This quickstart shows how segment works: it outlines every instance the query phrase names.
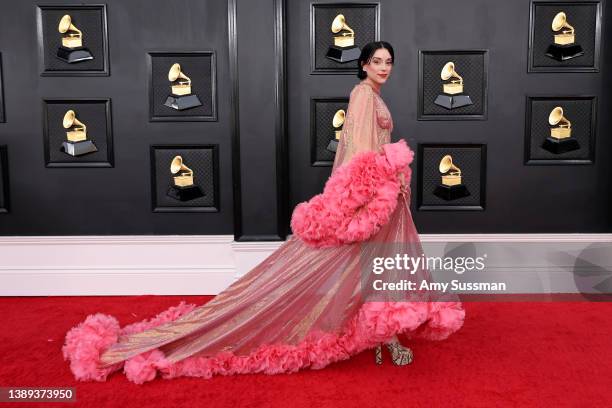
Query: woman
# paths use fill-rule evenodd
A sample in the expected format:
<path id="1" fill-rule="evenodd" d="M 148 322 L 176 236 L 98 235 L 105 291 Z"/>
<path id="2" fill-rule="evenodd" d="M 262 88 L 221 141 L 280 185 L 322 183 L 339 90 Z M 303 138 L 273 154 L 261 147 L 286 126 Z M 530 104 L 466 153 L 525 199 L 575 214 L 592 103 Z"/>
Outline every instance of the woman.
<path id="1" fill-rule="evenodd" d="M 394 364 L 405 365 L 412 361 L 412 351 L 399 343 L 396 335 L 402 333 L 410 338 L 418 336 L 434 340 L 444 339 L 463 325 L 464 309 L 454 296 L 435 302 L 430 294 L 393 293 L 390 298 L 370 291 L 373 274 L 363 273 L 362 260 L 397 253 L 420 256 L 422 249 L 410 213 L 409 168 L 406 163 L 404 172 L 397 176 L 398 180 L 388 222 L 376 226 L 376 233 L 363 242 L 349 242 L 338 245 L 314 247 L 294 234 L 272 254 L 208 303 L 198 307 L 182 302 L 151 319 L 120 328 L 116 319 L 100 313 L 88 316 L 86 320 L 68 332 L 63 353 L 77 379 L 104 381 L 110 373 L 123 368 L 128 379 L 139 384 L 153 379 L 159 374 L 166 379 L 184 376 L 209 378 L 216 374 L 227 375 L 262 372 L 267 374 L 288 373 L 304 368 L 317 369 L 374 347 L 377 364 L 382 362 L 382 343 L 388 348 Z M 390 134 L 393 127 L 391 116 L 379 93 L 391 73 L 395 57 L 391 45 L 384 41 L 365 45 L 358 62 L 360 83 L 352 89 L 345 122 L 328 184 L 343 177 L 347 186 L 358 185 L 356 165 L 391 151 Z M 410 280 L 431 280 L 426 268 L 419 268 L 409 275 Z M 296 207 L 291 226 L 299 226 Z M 398 270 L 392 270 L 388 278 L 400 277 Z"/>

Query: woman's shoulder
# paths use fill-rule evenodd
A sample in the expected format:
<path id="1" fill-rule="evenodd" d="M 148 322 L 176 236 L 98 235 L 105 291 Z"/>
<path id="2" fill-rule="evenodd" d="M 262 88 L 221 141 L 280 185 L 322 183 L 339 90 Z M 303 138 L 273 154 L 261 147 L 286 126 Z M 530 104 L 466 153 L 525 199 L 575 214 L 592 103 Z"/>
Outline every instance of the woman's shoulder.
<path id="1" fill-rule="evenodd" d="M 371 86 L 363 82 L 359 82 L 355 84 L 353 88 L 353 91 L 357 90 L 361 90 L 368 91 L 373 93 L 374 92 Z"/>
<path id="2" fill-rule="evenodd" d="M 368 85 L 362 82 L 358 82 L 360 83 L 355 84 L 350 94 L 351 96 L 358 95 L 363 95 L 372 96 L 374 95 L 374 91 L 371 86 Z"/>

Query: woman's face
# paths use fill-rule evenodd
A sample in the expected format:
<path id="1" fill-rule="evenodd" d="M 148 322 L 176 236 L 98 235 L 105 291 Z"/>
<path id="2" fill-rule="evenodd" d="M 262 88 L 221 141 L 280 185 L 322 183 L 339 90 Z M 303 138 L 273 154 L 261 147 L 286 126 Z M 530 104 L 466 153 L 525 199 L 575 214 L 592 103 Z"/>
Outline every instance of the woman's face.
<path id="1" fill-rule="evenodd" d="M 383 48 L 377 49 L 368 63 L 363 65 L 363 70 L 367 73 L 367 77 L 372 81 L 381 85 L 386 82 L 391 73 L 393 65 L 391 55 L 387 49 Z"/>

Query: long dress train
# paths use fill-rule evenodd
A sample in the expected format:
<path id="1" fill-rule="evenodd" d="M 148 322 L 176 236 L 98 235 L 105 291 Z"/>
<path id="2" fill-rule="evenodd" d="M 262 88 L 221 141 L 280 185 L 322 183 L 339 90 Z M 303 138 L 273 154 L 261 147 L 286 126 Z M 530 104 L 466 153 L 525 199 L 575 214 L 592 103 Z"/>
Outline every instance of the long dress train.
<path id="1" fill-rule="evenodd" d="M 379 297 L 369 289 L 376 276 L 364 272 L 364 260 L 376 256 L 394 256 L 397 252 L 417 257 L 423 252 L 409 209 L 410 193 L 409 180 L 397 198 L 397 205 L 388 222 L 366 241 L 325 248 L 312 248 L 294 234 L 267 258 L 209 302 L 199 306 L 182 302 L 150 319 L 122 327 L 114 317 L 100 313 L 91 315 L 68 332 L 62 352 L 77 380 L 106 380 L 109 374 L 122 368 L 128 379 L 139 384 L 152 380 L 158 375 L 166 379 L 184 376 L 208 378 L 213 376 L 263 372 L 267 374 L 288 373 L 304 368 L 319 369 L 387 341 L 397 334 L 434 340 L 445 339 L 463 325 L 465 313 L 456 296 L 444 294 L 397 292 L 390 297 Z M 390 143 L 390 133 L 393 127 L 391 116 L 379 93 L 364 81 L 353 88 L 333 167 L 332 174 L 361 152 L 380 151 L 383 144 Z M 419 266 L 408 278 L 415 281 L 432 280 L 428 269 Z M 390 278 L 401 278 L 400 271 L 391 271 Z"/>

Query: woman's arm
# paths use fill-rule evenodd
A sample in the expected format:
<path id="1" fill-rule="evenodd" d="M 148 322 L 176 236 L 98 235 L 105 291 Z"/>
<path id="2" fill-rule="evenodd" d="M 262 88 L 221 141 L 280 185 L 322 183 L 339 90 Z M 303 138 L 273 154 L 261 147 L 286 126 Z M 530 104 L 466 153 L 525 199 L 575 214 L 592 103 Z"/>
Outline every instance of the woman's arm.
<path id="1" fill-rule="evenodd" d="M 404 176 L 404 173 L 399 173 L 399 179 L 401 183 L 402 186 L 405 186 L 406 184 Z"/>
<path id="2" fill-rule="evenodd" d="M 368 151 L 378 151 L 380 147 L 377 140 L 375 97 L 374 92 L 370 86 L 365 85 L 363 86 L 356 86 L 351 93 L 347 110 L 346 120 L 340 136 L 339 145 L 335 160 L 334 167 L 335 168 L 350 161 L 352 157 L 361 152 Z"/>

